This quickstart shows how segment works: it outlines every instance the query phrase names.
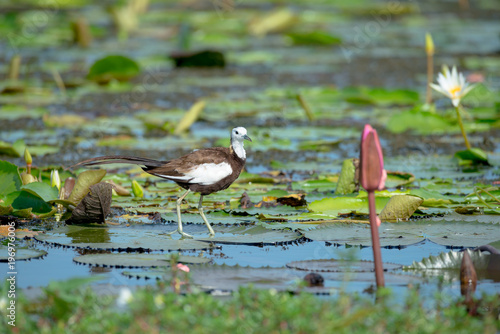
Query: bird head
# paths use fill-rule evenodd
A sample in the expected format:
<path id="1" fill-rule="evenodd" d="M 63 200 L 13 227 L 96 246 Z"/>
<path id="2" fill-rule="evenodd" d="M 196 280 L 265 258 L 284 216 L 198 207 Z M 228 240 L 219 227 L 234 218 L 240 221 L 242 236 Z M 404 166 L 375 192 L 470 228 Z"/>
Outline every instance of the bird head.
<path id="1" fill-rule="evenodd" d="M 247 130 L 243 127 L 237 127 L 232 130 L 231 137 L 233 141 L 235 140 L 239 142 L 243 142 L 245 140 L 252 141 L 250 137 L 247 134 Z"/>

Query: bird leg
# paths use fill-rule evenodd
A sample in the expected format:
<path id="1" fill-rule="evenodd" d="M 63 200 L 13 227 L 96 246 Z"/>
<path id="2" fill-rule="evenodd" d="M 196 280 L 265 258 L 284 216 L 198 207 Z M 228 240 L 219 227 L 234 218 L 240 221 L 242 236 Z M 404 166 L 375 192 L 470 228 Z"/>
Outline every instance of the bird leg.
<path id="1" fill-rule="evenodd" d="M 202 200 L 203 202 L 203 195 L 200 195 L 200 198 L 198 208 L 199 212 L 207 227 L 209 231 L 210 236 L 214 236 L 215 234 L 213 229 L 207 219 L 203 211 Z"/>
<path id="2" fill-rule="evenodd" d="M 172 232 L 168 233 L 166 233 L 170 235 L 173 234 L 177 232 L 183 236 L 184 237 L 188 238 L 192 238 L 194 237 L 184 232 L 183 233 L 183 229 L 181 217 L 181 210 L 180 205 L 181 207 L 182 202 L 186 196 L 190 193 L 190 189 L 188 189 L 184 194 L 177 199 L 176 205 L 178 220 L 178 229 Z"/>

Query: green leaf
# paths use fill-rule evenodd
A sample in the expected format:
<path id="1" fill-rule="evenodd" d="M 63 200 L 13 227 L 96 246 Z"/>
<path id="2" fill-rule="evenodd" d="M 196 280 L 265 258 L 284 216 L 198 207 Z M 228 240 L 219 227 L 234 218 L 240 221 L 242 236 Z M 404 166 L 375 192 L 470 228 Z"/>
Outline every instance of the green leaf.
<path id="1" fill-rule="evenodd" d="M 12 205 L 13 209 L 16 210 L 31 209 L 33 213 L 47 213 L 52 211 L 52 207 L 41 198 L 39 196 L 25 190 L 13 192 L 7 195 L 4 201 L 3 205 L 7 206 Z"/>
<path id="2" fill-rule="evenodd" d="M 6 206 L 0 205 L 0 216 L 3 216 L 11 214 L 13 211 L 13 209 L 11 205 Z"/>
<path id="3" fill-rule="evenodd" d="M 442 134 L 454 129 L 451 123 L 438 114 L 416 110 L 408 110 L 392 116 L 387 123 L 387 129 L 393 133 L 414 132 L 422 135 L 431 134 Z"/>
<path id="4" fill-rule="evenodd" d="M 371 88 L 366 90 L 367 95 L 378 104 L 389 105 L 397 104 L 398 105 L 411 105 L 419 101 L 419 96 L 418 92 L 410 90 L 403 89 L 399 89 L 389 90 L 381 88 Z"/>
<path id="5" fill-rule="evenodd" d="M 378 217 L 383 221 L 387 221 L 406 220 L 410 218 L 418 207 L 423 203 L 423 199 L 414 196 L 405 195 L 393 196 L 384 208 Z"/>
<path id="6" fill-rule="evenodd" d="M 129 58 L 119 55 L 111 55 L 98 60 L 93 64 L 89 71 L 87 78 L 102 84 L 108 84 L 111 80 L 126 81 L 136 76 L 140 73 L 140 68 L 137 62 Z"/>
<path id="7" fill-rule="evenodd" d="M 0 154 L 15 157 L 20 157 L 22 153 L 22 150 L 19 150 L 19 144 L 24 145 L 24 141 L 20 140 L 18 140 L 13 144 L 2 141 L 0 141 Z"/>
<path id="8" fill-rule="evenodd" d="M 311 32 L 296 32 L 288 33 L 287 36 L 291 39 L 293 44 L 298 45 L 336 45 L 341 43 L 342 41 L 340 37 L 331 35 L 327 33 L 320 31 L 315 31 Z"/>
<path id="9" fill-rule="evenodd" d="M 429 190 L 425 188 L 421 188 L 419 189 L 411 189 L 409 195 L 417 196 L 424 200 L 421 206 L 438 207 L 446 207 L 454 202 L 454 199 L 447 195 L 443 195 L 439 192 L 434 190 Z"/>
<path id="10" fill-rule="evenodd" d="M 334 198 L 325 198 L 321 200 L 314 201 L 309 204 L 308 208 L 312 211 L 330 217 L 335 217 L 339 215 L 339 213 L 348 213 L 354 211 L 358 212 L 363 212 L 368 213 L 368 198 L 342 197 L 336 197 Z M 381 197 L 376 197 L 376 206 L 377 212 L 380 212 L 388 202 L 391 198 Z"/>
<path id="11" fill-rule="evenodd" d="M 346 159 L 343 163 L 341 171 L 335 192 L 336 195 L 340 195 L 349 194 L 353 193 L 356 189 L 357 179 L 356 181 L 355 174 L 356 168 L 354 165 L 354 159 Z"/>
<path id="12" fill-rule="evenodd" d="M 42 199 L 47 202 L 51 201 L 56 200 L 58 199 L 59 193 L 58 189 L 56 187 L 52 187 L 48 184 L 43 182 L 33 182 L 28 184 L 21 187 L 21 189 L 36 195 Z"/>
<path id="13" fill-rule="evenodd" d="M 387 171 L 387 179 L 384 185 L 388 188 L 394 188 L 399 186 L 408 184 L 412 183 L 415 179 L 414 175 L 410 173 L 400 172 L 395 172 Z"/>
<path id="14" fill-rule="evenodd" d="M 456 157 L 461 160 L 467 160 L 471 161 L 475 163 L 481 163 L 488 164 L 488 156 L 486 152 L 479 148 L 473 148 L 465 150 L 459 151 L 455 153 L 455 157 Z"/>
<path id="15" fill-rule="evenodd" d="M 90 190 L 90 186 L 99 183 L 106 174 L 106 170 L 101 169 L 97 170 L 88 170 L 83 172 L 79 174 L 74 187 L 68 199 L 68 201 L 78 204 L 87 194 Z"/>
<path id="16" fill-rule="evenodd" d="M 7 195 L 13 192 L 17 191 L 21 189 L 22 183 L 18 170 L 17 166 L 9 162 L 5 161 L 0 161 L 0 199 L 4 199 Z"/>

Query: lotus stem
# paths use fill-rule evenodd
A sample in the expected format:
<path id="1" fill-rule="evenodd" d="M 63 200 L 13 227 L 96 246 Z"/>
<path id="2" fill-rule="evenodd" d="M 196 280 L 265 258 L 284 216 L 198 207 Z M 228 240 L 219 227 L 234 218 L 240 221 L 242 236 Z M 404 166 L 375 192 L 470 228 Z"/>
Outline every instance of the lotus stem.
<path id="1" fill-rule="evenodd" d="M 430 84 L 433 80 L 433 54 L 428 54 L 427 57 L 427 81 L 426 100 L 426 104 L 429 105 L 432 103 L 432 90 Z"/>
<path id="2" fill-rule="evenodd" d="M 9 80 L 13 80 L 14 81 L 19 79 L 19 75 L 21 63 L 21 57 L 20 55 L 16 55 L 11 58 L 9 67 L 8 78 Z"/>
<path id="3" fill-rule="evenodd" d="M 479 190 L 485 193 L 491 197 L 498 203 L 500 204 L 500 200 L 486 189 L 482 188 Z M 494 187 L 493 189 L 497 190 L 499 188 Z M 490 189 L 489 187 L 488 189 Z"/>
<path id="4" fill-rule="evenodd" d="M 296 95 L 296 98 L 299 103 L 303 109 L 309 121 L 313 121 L 314 120 L 314 116 L 308 104 L 305 100 L 302 94 L 300 94 L 300 93 Z"/>
<path id="5" fill-rule="evenodd" d="M 455 108 L 457 115 L 458 122 L 463 136 L 464 138 L 465 144 L 467 149 L 470 150 L 471 148 L 470 144 L 468 140 L 467 135 L 465 131 L 461 116 L 459 108 L 459 106 L 456 106 Z"/>
<path id="6" fill-rule="evenodd" d="M 370 218 L 370 222 L 372 241 L 372 245 L 374 257 L 375 272 L 376 280 L 377 287 L 384 287 L 385 283 L 383 271 L 383 266 L 382 261 L 380 244 L 378 228 L 377 221 L 377 217 L 375 203 L 375 195 L 374 191 L 368 191 L 369 210 Z"/>

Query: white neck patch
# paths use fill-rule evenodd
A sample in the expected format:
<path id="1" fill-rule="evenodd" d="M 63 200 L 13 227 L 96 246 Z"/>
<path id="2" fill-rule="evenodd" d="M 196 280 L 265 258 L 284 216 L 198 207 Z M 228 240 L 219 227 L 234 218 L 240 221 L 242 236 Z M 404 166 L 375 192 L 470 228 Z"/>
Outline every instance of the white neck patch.
<path id="1" fill-rule="evenodd" d="M 243 142 L 236 140 L 235 139 L 232 143 L 233 150 L 240 159 L 246 159 L 246 153 L 244 149 L 244 145 Z"/>

